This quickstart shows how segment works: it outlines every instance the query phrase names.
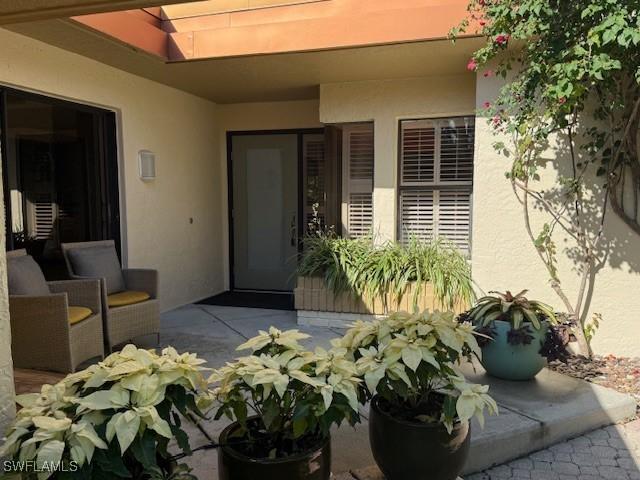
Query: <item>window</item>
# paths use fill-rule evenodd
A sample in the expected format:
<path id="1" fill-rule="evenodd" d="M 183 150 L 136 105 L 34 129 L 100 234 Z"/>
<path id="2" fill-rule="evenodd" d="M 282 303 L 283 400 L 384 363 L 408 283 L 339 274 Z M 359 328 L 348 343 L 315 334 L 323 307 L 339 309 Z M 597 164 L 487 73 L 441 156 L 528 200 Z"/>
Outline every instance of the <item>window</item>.
<path id="1" fill-rule="evenodd" d="M 342 189 L 343 197 L 343 233 L 350 238 L 356 238 L 371 235 L 373 216 L 373 189 L 374 157 L 374 131 L 373 124 L 359 124 L 357 125 L 344 125 L 343 130 L 343 185 Z"/>
<path id="2" fill-rule="evenodd" d="M 474 137 L 475 117 L 460 117 L 458 118 L 414 120 L 402 121 L 400 125 L 400 134 L 399 237 L 404 244 L 414 237 L 423 240 L 430 240 L 436 238 L 446 238 L 467 255 L 470 251 L 471 204 L 473 179 Z"/>

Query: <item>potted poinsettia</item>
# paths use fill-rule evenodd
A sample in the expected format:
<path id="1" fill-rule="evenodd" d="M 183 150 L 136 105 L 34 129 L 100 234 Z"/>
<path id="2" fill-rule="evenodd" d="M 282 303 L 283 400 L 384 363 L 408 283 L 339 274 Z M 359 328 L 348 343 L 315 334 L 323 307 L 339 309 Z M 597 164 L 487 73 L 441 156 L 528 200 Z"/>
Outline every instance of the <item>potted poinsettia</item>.
<path id="1" fill-rule="evenodd" d="M 184 480 L 193 478 L 186 465 L 177 465 L 169 451 L 169 441 L 175 441 L 185 456 L 191 452 L 187 436 L 182 427 L 182 421 L 190 421 L 191 415 L 201 415 L 201 409 L 210 406 L 210 396 L 203 373 L 202 360 L 191 354 L 179 354 L 172 348 L 164 349 L 161 355 L 128 344 L 122 351 L 108 356 L 105 360 L 82 371 L 70 375 L 55 385 L 44 385 L 39 393 L 19 396 L 17 400 L 21 407 L 0 452 L 0 458 L 10 459 L 8 465 L 22 466 L 23 470 L 14 476 L 24 480 L 64 479 L 73 478 L 101 480 L 124 478 L 158 480 L 163 479 Z M 10 479 L 11 472 L 5 472 Z"/>
<path id="2" fill-rule="evenodd" d="M 487 393 L 489 387 L 467 383 L 459 368 L 460 359 L 480 353 L 473 327 L 468 323 L 456 323 L 453 313 L 395 313 L 385 318 L 370 322 L 358 322 L 349 329 L 339 343 L 355 360 L 358 373 L 364 380 L 361 388 L 363 397 L 371 400 L 369 423 L 370 442 L 374 459 L 388 480 L 427 478 L 434 480 L 454 480 L 462 470 L 469 451 L 469 420 L 475 416 L 483 426 L 485 409 L 492 414 L 498 413 L 496 403 Z"/>
<path id="3" fill-rule="evenodd" d="M 509 380 L 529 380 L 535 377 L 547 363 L 547 359 L 562 359 L 567 355 L 565 347 L 569 340 L 568 327 L 560 323 L 552 307 L 537 300 L 530 300 L 526 297 L 527 289 L 515 295 L 508 291 L 504 293 L 494 292 L 478 300 L 477 304 L 468 312 L 461 317 L 465 320 L 469 321 L 485 336 L 480 343 L 482 351 L 481 362 L 487 373 L 496 377 Z"/>
<path id="4" fill-rule="evenodd" d="M 242 357 L 213 372 L 209 382 L 215 385 L 213 396 L 217 404 L 216 418 L 226 415 L 234 421 L 220 434 L 218 454 L 219 479 L 224 480 L 285 479 L 290 480 L 329 480 L 331 461 L 330 448 L 330 427 L 346 420 L 351 426 L 359 422 L 358 404 L 359 380 L 354 363 L 346 358 L 346 349 L 306 351 L 298 342 L 309 336 L 296 330 L 283 331 L 272 327 L 238 347 L 239 350 L 251 350 L 250 354 Z"/>

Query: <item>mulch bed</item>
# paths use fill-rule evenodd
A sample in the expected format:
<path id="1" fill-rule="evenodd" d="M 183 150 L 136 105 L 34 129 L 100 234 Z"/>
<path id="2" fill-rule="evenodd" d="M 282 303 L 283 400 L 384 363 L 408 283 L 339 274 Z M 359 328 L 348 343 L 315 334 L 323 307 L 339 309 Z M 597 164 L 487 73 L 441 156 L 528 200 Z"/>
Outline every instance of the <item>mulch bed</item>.
<path id="1" fill-rule="evenodd" d="M 612 355 L 605 356 L 595 356 L 590 360 L 580 356 L 571 356 L 566 364 L 556 361 L 549 363 L 549 369 L 578 378 L 631 395 L 635 398 L 638 406 L 637 411 L 640 416 L 640 358 L 617 357 Z"/>

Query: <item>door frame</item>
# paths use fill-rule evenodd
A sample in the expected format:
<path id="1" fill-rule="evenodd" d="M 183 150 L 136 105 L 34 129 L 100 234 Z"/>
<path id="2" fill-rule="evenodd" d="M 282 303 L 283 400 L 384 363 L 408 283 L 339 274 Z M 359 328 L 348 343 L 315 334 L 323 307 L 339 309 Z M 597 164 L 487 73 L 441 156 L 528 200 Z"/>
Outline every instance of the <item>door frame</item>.
<path id="1" fill-rule="evenodd" d="M 226 131 L 227 167 L 227 184 L 228 228 L 229 274 L 229 291 L 235 291 L 235 264 L 234 227 L 233 204 L 233 138 L 237 136 L 256 136 L 287 135 L 297 135 L 297 154 L 298 172 L 297 176 L 298 240 L 298 251 L 300 252 L 302 248 L 302 236 L 301 234 L 304 230 L 304 220 L 301 214 L 303 210 L 303 192 L 302 187 L 304 179 L 303 174 L 304 151 L 303 146 L 303 136 L 311 134 L 325 134 L 325 128 L 303 128 L 299 129 L 252 130 L 230 131 Z M 291 293 L 288 291 L 266 290 L 274 292 Z"/>
<path id="2" fill-rule="evenodd" d="M 2 168 L 3 193 L 5 204 L 5 228 L 6 250 L 14 248 L 13 236 L 10 230 L 11 210 L 11 198 L 8 188 L 8 160 L 6 147 L 7 143 L 6 131 L 8 122 L 7 101 L 6 95 L 9 94 L 74 109 L 94 115 L 98 123 L 99 137 L 95 140 L 100 146 L 101 153 L 97 160 L 103 186 L 103 195 L 109 217 L 106 236 L 114 240 L 118 256 L 122 258 L 122 236 L 123 226 L 121 222 L 121 173 L 117 113 L 116 111 L 61 98 L 51 95 L 33 92 L 0 84 L 0 159 Z"/>

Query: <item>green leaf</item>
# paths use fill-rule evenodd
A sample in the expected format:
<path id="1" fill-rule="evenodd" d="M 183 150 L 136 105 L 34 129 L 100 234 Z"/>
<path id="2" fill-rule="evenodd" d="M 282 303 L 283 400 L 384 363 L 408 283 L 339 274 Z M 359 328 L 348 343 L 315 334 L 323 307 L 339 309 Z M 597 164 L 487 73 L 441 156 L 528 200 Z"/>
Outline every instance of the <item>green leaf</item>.
<path id="1" fill-rule="evenodd" d="M 131 451 L 138 462 L 142 464 L 145 469 L 149 468 L 156 464 L 155 435 L 147 429 L 142 437 L 138 437 L 131 443 Z"/>
<path id="2" fill-rule="evenodd" d="M 302 436 L 306 431 L 307 425 L 307 421 L 306 417 L 299 417 L 301 418 L 294 419 L 293 422 L 293 434 L 294 438 L 298 438 Z"/>

